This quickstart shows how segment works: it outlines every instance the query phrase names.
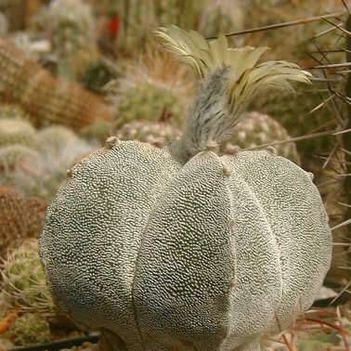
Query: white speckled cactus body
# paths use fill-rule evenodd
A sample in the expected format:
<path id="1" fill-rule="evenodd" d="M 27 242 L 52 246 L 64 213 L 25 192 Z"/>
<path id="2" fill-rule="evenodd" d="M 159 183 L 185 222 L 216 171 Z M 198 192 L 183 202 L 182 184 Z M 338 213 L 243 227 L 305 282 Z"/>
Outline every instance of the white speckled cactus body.
<path id="1" fill-rule="evenodd" d="M 40 252 L 55 301 L 78 323 L 89 329 L 101 329 L 114 350 L 142 351 L 255 351 L 262 350 L 259 335 L 281 331 L 311 305 L 329 267 L 331 252 L 331 237 L 323 204 L 309 174 L 290 161 L 267 151 L 243 151 L 233 155 L 219 156 L 218 150 L 251 98 L 265 86 L 287 86 L 290 80 L 308 82 L 308 74 L 292 64 L 285 62 L 256 63 L 265 49 L 229 49 L 224 36 L 209 44 L 195 32 L 187 33 L 175 27 L 158 31 L 168 49 L 180 55 L 183 60 L 194 68 L 202 81 L 183 136 L 168 149 L 159 149 L 148 144 L 134 141 L 120 142 L 114 136 L 108 139 L 104 148 L 94 152 L 73 167 L 66 182 L 50 206 L 40 241 Z"/>

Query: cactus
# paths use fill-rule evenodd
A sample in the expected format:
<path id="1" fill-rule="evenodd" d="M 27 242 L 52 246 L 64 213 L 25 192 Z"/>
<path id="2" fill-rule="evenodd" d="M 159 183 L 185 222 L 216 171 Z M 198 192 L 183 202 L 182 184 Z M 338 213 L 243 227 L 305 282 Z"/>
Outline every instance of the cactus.
<path id="1" fill-rule="evenodd" d="M 24 111 L 30 115 L 31 120 L 36 127 L 46 126 L 49 124 L 59 124 L 68 126 L 75 130 L 77 130 L 97 120 L 108 120 L 112 119 L 112 112 L 102 101 L 99 97 L 87 91 L 75 83 L 56 78 L 34 61 L 26 56 L 23 52 L 4 40 L 0 40 L 0 66 L 2 73 L 0 80 L 0 95 L 4 101 L 18 104 L 22 107 Z"/>
<path id="2" fill-rule="evenodd" d="M 9 337 L 12 342 L 16 345 L 21 346 L 26 346 L 31 344 L 35 344 L 47 342 L 51 340 L 49 324 L 44 317 L 39 314 L 33 313 L 25 313 L 25 314 L 17 318 L 11 325 L 9 329 Z"/>
<path id="3" fill-rule="evenodd" d="M 55 312 L 54 304 L 46 284 L 45 273 L 41 264 L 38 252 L 38 243 L 37 239 L 28 239 L 21 244 L 18 248 L 10 252 L 5 261 L 1 265 L 2 283 L 2 289 L 8 310 L 17 309 L 24 313 L 39 313 L 44 316 L 53 316 Z"/>
<path id="4" fill-rule="evenodd" d="M 48 204 L 46 200 L 42 198 L 37 197 L 33 197 L 26 200 L 26 205 L 28 213 L 27 218 L 28 216 L 27 225 L 27 238 L 37 238 L 41 232 L 44 224 L 44 220 L 46 211 Z"/>
<path id="5" fill-rule="evenodd" d="M 21 145 L 26 146 L 30 148 L 37 148 L 38 144 L 36 132 L 32 125 L 28 122 L 23 120 L 17 119 L 0 119 L 0 148 L 9 145 Z"/>
<path id="6" fill-rule="evenodd" d="M 47 275 L 50 288 L 59 306 L 76 321 L 90 329 L 99 329 L 108 336 L 116 350 L 221 350 L 254 351 L 261 350 L 260 335 L 281 332 L 311 305 L 329 267 L 332 242 L 326 214 L 319 194 L 309 174 L 292 162 L 267 150 L 239 152 L 235 155 L 219 156 L 218 149 L 227 140 L 250 101 L 263 89 L 273 87 L 290 88 L 289 81 L 308 82 L 310 75 L 294 64 L 283 61 L 257 62 L 267 48 L 249 48 L 229 49 L 225 37 L 209 42 L 195 32 L 188 33 L 173 26 L 158 32 L 168 50 L 179 55 L 182 60 L 193 68 L 200 80 L 199 88 L 182 137 L 167 149 L 160 149 L 148 144 L 132 141 L 119 141 L 115 136 L 107 139 L 105 147 L 89 155 L 70 170 L 68 178 L 49 207 L 40 243 L 40 253 Z"/>
<path id="7" fill-rule="evenodd" d="M 120 127 L 129 122 L 142 119 L 156 122 L 166 120 L 175 126 L 179 126 L 183 124 L 183 118 L 186 111 L 189 100 L 192 94 L 193 83 L 187 70 L 177 67 L 176 63 L 169 55 L 161 54 L 156 49 L 152 52 L 150 51 L 145 53 L 137 64 L 128 65 L 125 69 L 125 75 L 117 81 L 118 85 L 114 92 L 110 87 L 111 92 L 110 97 L 117 107 L 115 126 Z"/>
<path id="8" fill-rule="evenodd" d="M 42 229 L 47 203 L 44 199 L 38 198 L 33 198 L 25 199 L 16 189 L 5 186 L 0 186 L 0 257 L 4 257 L 6 252 L 10 249 L 18 246 L 23 241 L 28 238 L 38 237 Z"/>
<path id="9" fill-rule="evenodd" d="M 29 169 L 33 170 L 35 168 L 40 167 L 40 156 L 37 151 L 22 145 L 11 145 L 0 148 L 0 176 L 4 170 L 5 171 L 12 170 L 16 168 Z"/>
<path id="10" fill-rule="evenodd" d="M 26 114 L 20 107 L 16 105 L 12 105 L 4 104 L 5 105 L 0 105 L 0 119 L 24 119 L 28 120 L 29 118 Z"/>
<path id="11" fill-rule="evenodd" d="M 230 141 L 225 144 L 221 151 L 224 153 L 236 152 L 236 147 L 245 148 L 250 148 L 271 143 L 278 141 L 282 141 L 290 139 L 287 131 L 282 125 L 269 116 L 255 112 L 252 112 L 245 115 L 235 127 L 235 132 Z M 275 147 L 278 155 L 288 158 L 298 164 L 300 164 L 300 159 L 294 142 L 278 145 Z"/>
<path id="12" fill-rule="evenodd" d="M 13 189 L 5 186 L 0 186 L 0 257 L 4 257 L 6 253 L 11 247 L 15 247 L 22 240 L 27 236 L 27 210 L 24 198 Z"/>
<path id="13" fill-rule="evenodd" d="M 181 101 L 173 91 L 164 87 L 160 87 L 147 83 L 145 83 L 128 90 L 125 95 L 121 96 L 118 104 L 117 123 L 117 127 L 132 121 L 140 119 L 152 121 L 160 121 L 165 115 L 169 115 L 171 119 L 179 125 L 184 113 L 184 107 Z"/>
<path id="14" fill-rule="evenodd" d="M 168 124 L 160 122 L 156 122 L 140 120 L 140 121 L 137 120 L 132 122 L 128 123 L 123 126 L 116 132 L 116 136 L 122 140 L 134 140 L 142 142 L 147 142 L 155 146 L 159 147 L 163 147 L 167 146 L 171 142 L 177 140 L 181 133 L 178 129 Z"/>
<path id="15" fill-rule="evenodd" d="M 57 56 L 58 60 L 58 69 L 60 74 L 67 78 L 72 79 L 81 78 L 87 70 L 90 65 L 97 59 L 98 55 L 95 34 L 95 21 L 89 4 L 85 3 L 80 0 L 56 0 L 51 3 L 48 11 L 49 25 L 51 28 L 51 35 L 54 52 Z"/>
<path id="16" fill-rule="evenodd" d="M 76 142 L 78 139 L 77 135 L 73 131 L 66 127 L 57 125 L 47 127 L 39 131 L 38 136 L 39 141 L 40 145 L 45 145 L 45 150 L 51 150 L 51 152 L 59 153 L 62 148 L 69 143 Z"/>

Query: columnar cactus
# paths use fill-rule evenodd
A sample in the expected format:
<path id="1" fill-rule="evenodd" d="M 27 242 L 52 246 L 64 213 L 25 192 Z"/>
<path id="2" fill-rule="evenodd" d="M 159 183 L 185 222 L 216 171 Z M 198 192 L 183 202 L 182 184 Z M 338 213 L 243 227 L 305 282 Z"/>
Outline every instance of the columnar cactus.
<path id="1" fill-rule="evenodd" d="M 99 97 L 87 91 L 75 83 L 56 78 L 34 61 L 26 56 L 22 51 L 17 49 L 5 40 L 0 40 L 0 68 L 2 72 L 0 79 L 0 95 L 4 101 L 15 103 L 19 104 L 30 116 L 35 126 L 45 126 L 49 124 L 60 124 L 65 125 L 77 130 L 97 120 L 108 120 L 112 119 L 112 112 L 102 101 Z"/>
<path id="2" fill-rule="evenodd" d="M 81 77 L 85 72 L 90 64 L 98 57 L 95 33 L 96 31 L 94 18 L 89 4 L 85 3 L 80 0 L 54 0 L 49 7 L 49 25 L 51 28 L 51 36 L 54 52 L 58 57 L 59 73 L 67 78 L 73 79 Z"/>
<path id="3" fill-rule="evenodd" d="M 159 149 L 148 144 L 132 141 L 119 142 L 114 136 L 108 139 L 105 147 L 89 155 L 70 170 L 67 179 L 49 208 L 40 242 L 40 252 L 55 301 L 78 323 L 90 329 L 101 329 L 116 350 L 150 350 L 261 351 L 260 334 L 279 332 L 311 305 L 329 267 L 331 255 L 331 235 L 322 201 L 310 175 L 294 163 L 267 150 L 239 152 L 235 155 L 219 156 L 218 149 L 228 138 L 250 100 L 266 87 L 289 87 L 289 81 L 309 82 L 309 74 L 293 64 L 282 61 L 257 62 L 267 48 L 228 48 L 225 37 L 209 42 L 195 32 L 185 32 L 176 27 L 161 29 L 158 33 L 168 48 L 194 69 L 201 81 L 183 136 L 168 149 Z"/>

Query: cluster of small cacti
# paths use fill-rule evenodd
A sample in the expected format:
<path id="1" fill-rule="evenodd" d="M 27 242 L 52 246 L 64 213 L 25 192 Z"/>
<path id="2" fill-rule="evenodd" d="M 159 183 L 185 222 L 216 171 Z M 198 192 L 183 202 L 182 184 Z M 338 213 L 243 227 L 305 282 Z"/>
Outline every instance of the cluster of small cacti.
<path id="1" fill-rule="evenodd" d="M 51 39 L 54 53 L 57 57 L 59 74 L 69 79 L 81 78 L 85 73 L 87 69 L 98 57 L 95 34 L 96 30 L 95 25 L 95 21 L 89 4 L 85 3 L 81 0 L 55 0 L 50 5 L 48 12 L 49 25 L 51 28 Z"/>
<path id="2" fill-rule="evenodd" d="M 0 80 L 0 96 L 5 101 L 19 104 L 30 116 L 31 120 L 35 126 L 45 126 L 51 124 L 60 124 L 68 126 L 73 129 L 77 130 L 97 120 L 110 120 L 112 117 L 112 112 L 100 98 L 87 91 L 75 83 L 56 78 L 34 61 L 26 56 L 22 51 L 16 48 L 5 40 L 0 40 L 0 66 L 2 73 Z"/>

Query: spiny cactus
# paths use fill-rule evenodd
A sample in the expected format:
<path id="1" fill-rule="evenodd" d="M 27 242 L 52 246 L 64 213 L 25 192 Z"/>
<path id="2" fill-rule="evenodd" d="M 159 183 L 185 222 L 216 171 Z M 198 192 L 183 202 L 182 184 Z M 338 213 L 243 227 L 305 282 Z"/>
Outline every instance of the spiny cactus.
<path id="1" fill-rule="evenodd" d="M 27 238 L 34 237 L 38 237 L 42 229 L 44 223 L 44 219 L 47 203 L 44 199 L 38 198 L 33 198 L 25 199 L 16 189 L 5 186 L 0 186 L 0 257 L 5 257 L 5 253 L 10 249 L 16 247 Z"/>
<path id="2" fill-rule="evenodd" d="M 46 211 L 48 204 L 46 200 L 42 198 L 38 197 L 30 197 L 26 202 L 28 222 L 27 227 L 27 237 L 37 238 L 41 232 L 44 224 L 44 220 Z"/>
<path id="3" fill-rule="evenodd" d="M 166 146 L 171 142 L 177 140 L 181 133 L 180 130 L 166 123 L 140 120 L 136 120 L 126 124 L 116 131 L 116 135 L 119 139 L 124 140 L 133 140 L 142 142 L 146 142 L 158 147 L 162 147 Z"/>
<path id="4" fill-rule="evenodd" d="M 48 321 L 42 316 L 40 314 L 32 313 L 26 313 L 17 318 L 11 325 L 9 329 L 9 337 L 12 342 L 16 345 L 21 346 L 26 346 L 32 344 L 44 343 L 50 341 L 51 339 L 50 329 Z"/>
<path id="5" fill-rule="evenodd" d="M 27 210 L 24 198 L 13 189 L 5 186 L 0 186 L 0 257 L 4 257 L 8 249 L 15 246 L 27 236 Z"/>
<path id="6" fill-rule="evenodd" d="M 55 0 L 50 5 L 48 13 L 49 25 L 51 28 L 51 35 L 54 51 L 58 59 L 59 73 L 65 77 L 70 79 L 81 78 L 91 63 L 98 58 L 95 34 L 96 30 L 95 25 L 95 21 L 89 4 L 85 3 L 80 0 Z"/>
<path id="7" fill-rule="evenodd" d="M 35 148 L 38 146 L 38 142 L 36 132 L 32 125 L 28 122 L 24 120 L 16 119 L 0 119 L 0 148 L 9 145 L 21 145 L 26 146 L 30 148 Z"/>
<path id="8" fill-rule="evenodd" d="M 294 64 L 283 61 L 257 62 L 267 48 L 228 48 L 225 37 L 209 42 L 195 32 L 185 32 L 174 26 L 158 32 L 166 47 L 194 69 L 200 79 L 200 85 L 183 136 L 168 149 L 160 149 L 145 143 L 130 141 L 120 142 L 114 137 L 107 139 L 105 147 L 91 154 L 73 167 L 49 208 L 40 242 L 40 254 L 44 264 L 51 290 L 59 306 L 76 321 L 90 329 L 100 329 L 118 350 L 218 350 L 261 351 L 259 336 L 264 333 L 278 332 L 293 322 L 295 317 L 310 307 L 329 267 L 331 256 L 331 235 L 322 201 L 310 175 L 292 162 L 269 151 L 244 151 L 230 156 L 218 156 L 218 149 L 228 139 L 249 101 L 265 88 L 290 88 L 290 81 L 308 82 L 310 75 Z"/>
<path id="9" fill-rule="evenodd" d="M 137 85 L 134 89 L 129 89 L 120 99 L 118 103 L 118 113 L 117 126 L 122 125 L 131 121 L 140 119 L 152 121 L 159 121 L 168 116 L 179 125 L 184 113 L 184 106 L 174 91 L 165 87 L 158 86 L 147 83 Z"/>
<path id="10" fill-rule="evenodd" d="M 110 99 L 115 103 L 117 108 L 115 126 L 120 127 L 129 122 L 142 119 L 156 122 L 163 120 L 167 120 L 173 125 L 178 126 L 182 125 L 184 115 L 186 111 L 189 100 L 192 94 L 192 81 L 189 77 L 189 73 L 184 69 L 177 67 L 176 62 L 168 55 L 160 54 L 155 47 L 153 52 L 147 51 L 138 62 L 125 67 L 125 75 L 116 81 L 117 85 L 116 90 L 110 83 Z"/>
<path id="11" fill-rule="evenodd" d="M 8 42 L 4 40 L 0 40 L 0 69 L 3 72 L 0 79 L 0 95 L 4 101 L 15 103 L 19 104 L 29 115 L 35 126 L 45 126 L 49 124 L 60 124 L 65 125 L 77 130 L 97 120 L 110 120 L 112 117 L 112 112 L 102 101 L 99 97 L 87 91 L 75 83 L 56 78 L 34 61 L 27 57 L 22 51 L 17 49 Z"/>
<path id="12" fill-rule="evenodd" d="M 224 153 L 229 153 L 237 151 L 236 147 L 245 148 L 250 148 L 271 143 L 273 142 L 280 141 L 289 140 L 290 138 L 286 129 L 278 122 L 269 116 L 267 115 L 256 112 L 246 113 L 241 119 L 235 127 L 234 133 L 230 140 L 224 145 L 221 151 Z M 294 142 L 278 145 L 275 147 L 278 155 L 288 158 L 298 164 L 301 162 Z"/>
<path id="13" fill-rule="evenodd" d="M 4 297 L 8 310 L 18 308 L 21 312 L 32 313 L 39 313 L 45 316 L 52 316 L 55 311 L 54 305 L 46 284 L 45 274 L 38 253 L 38 241 L 35 239 L 27 239 L 22 245 L 10 252 L 7 257 L 1 265 L 2 282 L 1 283 Z"/>

